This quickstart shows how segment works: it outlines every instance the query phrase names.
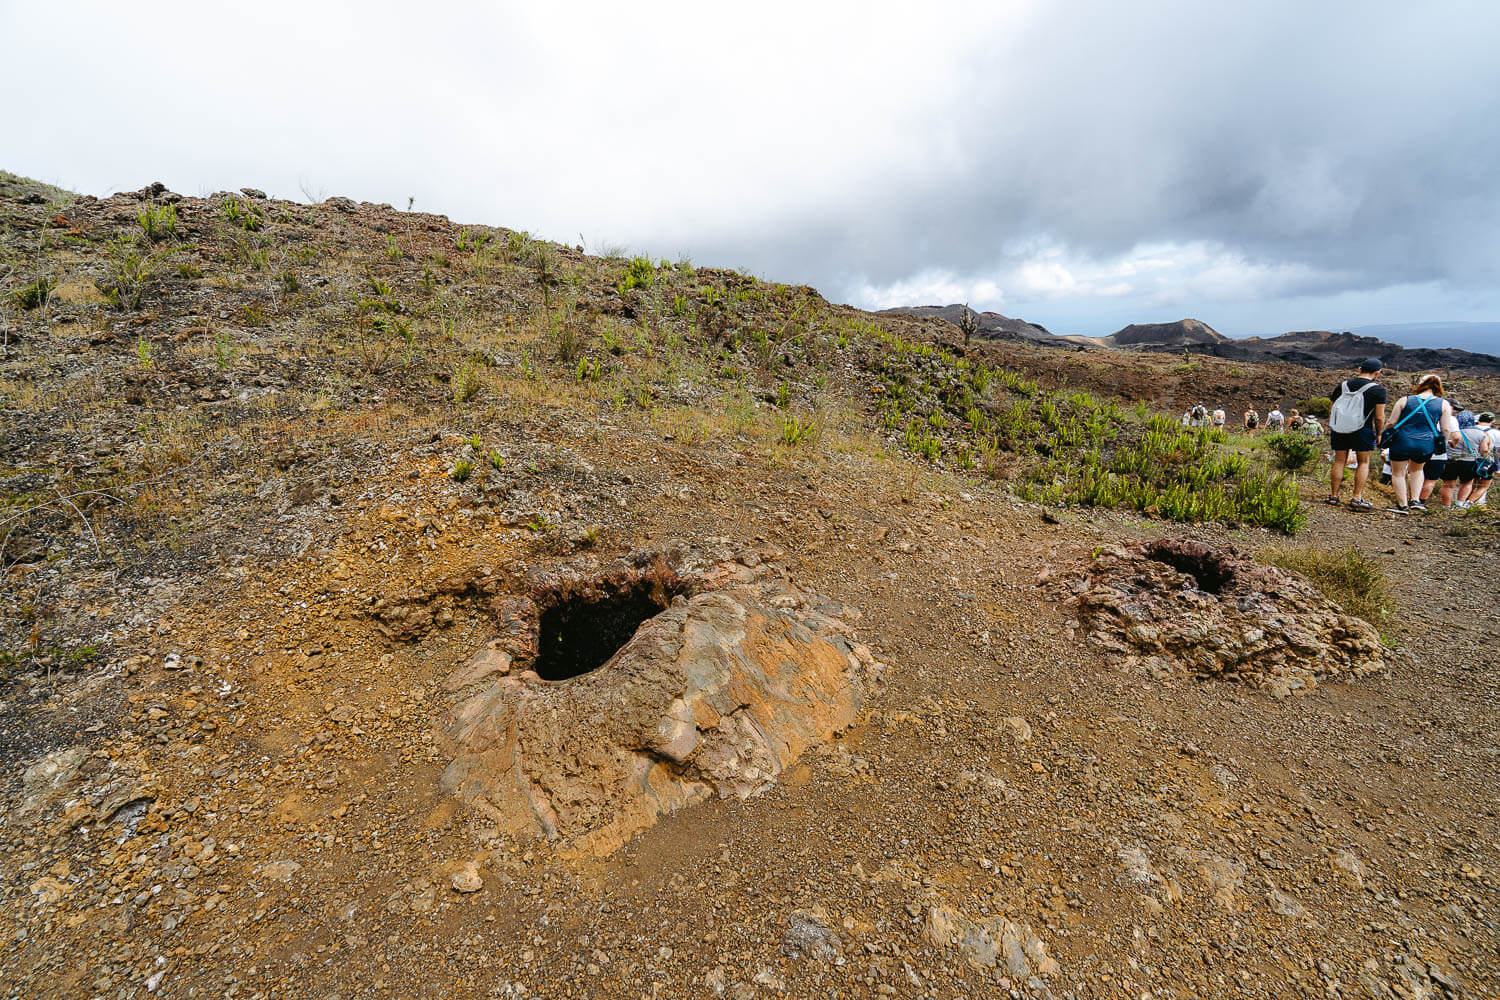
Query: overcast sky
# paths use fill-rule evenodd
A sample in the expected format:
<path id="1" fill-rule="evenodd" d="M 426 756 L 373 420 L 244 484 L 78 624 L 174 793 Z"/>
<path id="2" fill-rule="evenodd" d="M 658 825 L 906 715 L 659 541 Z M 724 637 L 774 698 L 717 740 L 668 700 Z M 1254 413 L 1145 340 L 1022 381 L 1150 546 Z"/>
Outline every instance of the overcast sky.
<path id="1" fill-rule="evenodd" d="M 1038 322 L 1059 333 L 1105 334 L 1126 324 L 1194 316 L 1231 335 L 1431 320 L 1500 320 L 1500 2 L 1346 0 L 949 2 L 567 3 L 86 3 L 67 0 L 0 0 L 0 93 L 8 94 L 0 167 L 94 195 L 159 181 L 190 196 L 249 185 L 302 201 L 305 190 L 417 208 L 591 246 L 611 243 L 814 286 L 831 299 L 868 307 L 960 301 Z"/>

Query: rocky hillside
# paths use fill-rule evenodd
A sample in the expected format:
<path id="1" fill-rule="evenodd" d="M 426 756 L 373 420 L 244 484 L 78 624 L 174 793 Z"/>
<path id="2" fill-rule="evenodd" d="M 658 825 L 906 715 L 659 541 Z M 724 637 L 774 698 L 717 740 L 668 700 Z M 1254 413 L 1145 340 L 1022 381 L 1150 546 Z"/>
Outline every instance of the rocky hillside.
<path id="1" fill-rule="evenodd" d="M 6 996 L 75 997 L 734 997 L 1483 997 L 1497 994 L 1499 665 L 1490 629 L 1498 525 L 1488 509 L 1400 518 L 1325 507 L 1317 461 L 1291 477 L 1262 439 L 1178 427 L 1172 415 L 1199 397 L 1235 405 L 1325 392 L 1326 374 L 1305 367 L 1133 351 L 1063 351 L 989 337 L 967 346 L 942 318 L 870 314 L 828 304 L 813 289 L 647 256 L 598 257 L 524 233 L 342 199 L 295 205 L 249 189 L 190 199 L 159 186 L 93 199 L 0 174 L 0 939 Z M 1463 392 L 1494 399 L 1500 380 L 1461 375 Z"/>
<path id="2" fill-rule="evenodd" d="M 1043 326 L 1012 318 L 990 311 L 976 312 L 979 321 L 976 336 L 989 340 L 1055 347 L 1072 347 L 1065 339 L 1054 335 Z M 924 306 L 895 308 L 882 311 L 879 315 L 906 316 L 927 319 L 938 319 L 957 327 L 967 307 L 961 304 L 951 304 L 944 306 Z"/>
<path id="3" fill-rule="evenodd" d="M 1100 341 L 1107 346 L 1122 348 L 1150 350 L 1181 351 L 1186 349 L 1211 348 L 1229 340 L 1207 325 L 1196 319 L 1184 319 L 1171 323 L 1131 324 Z"/>

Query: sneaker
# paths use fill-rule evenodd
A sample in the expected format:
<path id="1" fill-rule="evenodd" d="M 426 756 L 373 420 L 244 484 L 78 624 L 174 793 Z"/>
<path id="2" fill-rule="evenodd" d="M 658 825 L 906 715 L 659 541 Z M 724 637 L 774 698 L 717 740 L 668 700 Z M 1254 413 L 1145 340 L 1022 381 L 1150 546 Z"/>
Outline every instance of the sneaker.
<path id="1" fill-rule="evenodd" d="M 1405 515 L 1409 514 L 1409 510 L 1408 506 L 1393 504 L 1384 509 L 1389 512 L 1399 515 Z"/>
<path id="2" fill-rule="evenodd" d="M 1424 512 L 1428 509 L 1425 504 L 1420 501 L 1412 501 L 1409 505 L 1409 509 L 1413 511 L 1419 511 Z"/>
<path id="3" fill-rule="evenodd" d="M 1471 506 L 1471 502 L 1467 500 L 1455 501 L 1454 507 L 1462 510 L 1467 509 Z"/>

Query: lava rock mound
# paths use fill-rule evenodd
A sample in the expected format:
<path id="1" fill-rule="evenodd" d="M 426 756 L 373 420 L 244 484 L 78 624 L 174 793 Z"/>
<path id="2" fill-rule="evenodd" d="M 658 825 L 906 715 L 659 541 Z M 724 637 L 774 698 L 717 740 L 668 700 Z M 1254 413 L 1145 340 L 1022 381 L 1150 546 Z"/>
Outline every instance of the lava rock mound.
<path id="1" fill-rule="evenodd" d="M 645 620 L 610 659 L 581 673 L 573 666 L 550 676 L 532 666 L 516 670 L 504 650 L 482 650 L 447 685 L 460 696 L 441 739 L 453 757 L 442 783 L 511 834 L 547 837 L 561 853 L 607 856 L 661 816 L 715 795 L 745 797 L 764 791 L 808 748 L 850 725 L 881 683 L 885 667 L 848 635 L 842 608 L 771 576 L 765 567 L 738 566 L 734 577 L 700 593 L 670 595 L 668 607 Z M 607 596 L 613 628 L 621 605 L 618 587 Z M 565 623 L 569 631 L 589 632 L 591 626 L 581 615 Z M 542 656 L 547 656 L 546 623 L 542 623 Z"/>
<path id="2" fill-rule="evenodd" d="M 1236 680 L 1276 696 L 1311 690 L 1323 679 L 1363 675 L 1384 667 L 1382 643 L 1376 629 L 1323 596 L 1301 575 L 1255 562 L 1232 546 L 1215 546 L 1184 537 L 1170 537 L 1123 546 L 1106 546 L 1056 565 L 1043 576 L 1042 583 L 1076 609 L 1091 643 L 1105 649 L 1115 664 L 1161 678 L 1184 674 Z"/>

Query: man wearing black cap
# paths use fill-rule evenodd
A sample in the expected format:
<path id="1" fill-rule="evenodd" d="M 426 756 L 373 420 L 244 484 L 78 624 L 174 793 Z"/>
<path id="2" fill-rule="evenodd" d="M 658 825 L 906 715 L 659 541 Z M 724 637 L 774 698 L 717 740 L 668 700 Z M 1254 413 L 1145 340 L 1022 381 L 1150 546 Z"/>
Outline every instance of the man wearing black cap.
<path id="1" fill-rule="evenodd" d="M 1357 458 L 1352 496 L 1349 505 L 1350 510 L 1369 511 L 1374 506 L 1362 496 L 1368 476 L 1370 457 L 1384 425 L 1384 415 L 1387 392 L 1373 379 L 1382 371 L 1383 363 L 1379 358 L 1367 358 L 1358 365 L 1358 376 L 1340 383 L 1330 395 L 1333 401 L 1329 417 L 1330 445 L 1334 453 L 1331 474 L 1331 494 L 1326 503 L 1335 506 L 1340 504 L 1339 496 L 1349 453 L 1354 452 Z"/>

